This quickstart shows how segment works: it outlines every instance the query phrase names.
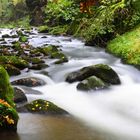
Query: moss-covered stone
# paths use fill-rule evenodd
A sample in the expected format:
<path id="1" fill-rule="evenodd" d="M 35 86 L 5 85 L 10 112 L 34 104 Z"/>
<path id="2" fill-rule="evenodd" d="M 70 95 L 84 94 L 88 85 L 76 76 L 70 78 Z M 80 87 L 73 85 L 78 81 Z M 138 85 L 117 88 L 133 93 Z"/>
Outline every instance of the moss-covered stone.
<path id="1" fill-rule="evenodd" d="M 20 36 L 19 39 L 20 42 L 27 42 L 28 40 L 27 36 Z"/>
<path id="2" fill-rule="evenodd" d="M 40 26 L 38 29 L 39 32 L 42 33 L 48 33 L 48 26 Z"/>
<path id="3" fill-rule="evenodd" d="M 77 85 L 77 89 L 80 90 L 86 90 L 84 91 L 93 90 L 102 89 L 106 87 L 106 84 L 100 79 L 95 76 L 92 76 L 82 81 Z"/>
<path id="4" fill-rule="evenodd" d="M 39 51 L 45 55 L 51 55 L 53 53 L 58 52 L 58 47 L 56 46 L 51 45 L 47 46 L 42 48 L 41 47 Z"/>
<path id="5" fill-rule="evenodd" d="M 48 67 L 48 65 L 43 63 L 39 64 L 35 64 L 29 67 L 31 69 L 36 70 L 40 70 Z"/>
<path id="6" fill-rule="evenodd" d="M 12 76 L 21 74 L 20 70 L 14 66 L 9 64 L 6 64 L 2 65 L 7 71 L 10 77 L 11 76 Z"/>
<path id="7" fill-rule="evenodd" d="M 45 61 L 39 58 L 35 57 L 33 58 L 31 58 L 31 63 L 34 64 L 38 64 L 45 63 Z"/>
<path id="8" fill-rule="evenodd" d="M 83 68 L 77 71 L 75 71 L 67 75 L 69 76 L 66 77 L 66 81 L 71 83 L 77 81 L 81 81 L 91 76 L 96 76 L 101 79 L 105 82 L 109 84 L 120 84 L 120 80 L 118 75 L 117 74 L 112 68 L 107 65 L 101 64 L 96 64 L 98 65 L 93 65 L 86 67 Z"/>
<path id="9" fill-rule="evenodd" d="M 20 69 L 26 68 L 29 67 L 29 63 L 21 58 L 17 56 L 0 56 L 0 64 L 10 64 Z"/>
<path id="10" fill-rule="evenodd" d="M 43 113 L 56 114 L 60 114 L 65 113 L 67 112 L 57 106 L 51 102 L 45 100 L 39 99 L 37 100 L 36 100 L 30 103 L 25 106 L 29 112 L 39 113 Z"/>
<path id="11" fill-rule="evenodd" d="M 68 62 L 68 58 L 66 57 L 64 57 L 60 59 L 55 62 L 55 64 L 61 64 L 67 62 Z"/>

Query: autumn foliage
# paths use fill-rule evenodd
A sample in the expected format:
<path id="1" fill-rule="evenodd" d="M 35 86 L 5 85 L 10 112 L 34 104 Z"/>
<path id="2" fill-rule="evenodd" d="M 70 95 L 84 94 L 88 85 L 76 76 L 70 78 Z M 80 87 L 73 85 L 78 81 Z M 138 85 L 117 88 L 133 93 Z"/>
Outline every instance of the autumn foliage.
<path id="1" fill-rule="evenodd" d="M 92 13 L 91 8 L 93 6 L 97 6 L 99 4 L 98 1 L 99 0 L 84 0 L 80 2 L 80 11 L 83 13 L 87 13 L 91 14 Z"/>

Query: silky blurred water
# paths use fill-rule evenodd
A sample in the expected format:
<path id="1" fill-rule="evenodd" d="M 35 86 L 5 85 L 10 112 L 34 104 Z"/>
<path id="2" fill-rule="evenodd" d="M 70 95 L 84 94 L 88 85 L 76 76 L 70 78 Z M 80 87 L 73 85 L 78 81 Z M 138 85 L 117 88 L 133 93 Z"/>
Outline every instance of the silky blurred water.
<path id="1" fill-rule="evenodd" d="M 48 137 L 45 139 L 52 140 L 68 140 L 66 139 L 75 140 L 99 140 L 113 140 L 117 139 L 138 140 L 140 139 L 140 98 L 140 72 L 132 66 L 125 65 L 121 63 L 120 59 L 116 58 L 111 55 L 107 54 L 103 49 L 86 46 L 84 44 L 81 40 L 79 40 L 69 37 L 58 36 L 58 37 L 41 34 L 37 34 L 30 37 L 29 43 L 36 47 L 41 46 L 48 44 L 59 45 L 64 53 L 68 56 L 69 62 L 62 64 L 57 65 L 53 63 L 56 60 L 46 60 L 46 63 L 51 66 L 43 70 L 49 73 L 48 77 L 39 73 L 39 71 L 31 71 L 28 73 L 23 72 L 20 76 L 12 77 L 11 80 L 12 81 L 19 78 L 32 76 L 40 78 L 47 82 L 47 85 L 39 87 L 33 88 L 43 93 L 42 95 L 27 95 L 29 101 L 40 98 L 48 100 L 54 103 L 67 111 L 71 114 L 73 119 L 64 119 L 65 123 L 62 121 L 64 116 L 59 118 L 63 125 L 63 129 L 59 130 L 62 134 L 60 138 L 59 136 L 53 137 L 53 132 L 58 131 L 55 127 L 58 125 L 55 117 L 51 117 L 37 116 L 26 114 L 21 114 L 21 121 L 19 127 L 19 133 L 24 132 L 24 130 L 26 134 L 26 129 L 24 125 L 24 117 L 29 117 L 36 120 L 36 116 L 40 120 L 39 123 L 36 127 L 38 128 L 42 126 L 42 131 L 41 136 L 48 134 Z M 76 88 L 77 82 L 70 84 L 65 82 L 65 79 L 68 73 L 79 69 L 85 66 L 93 65 L 101 63 L 107 64 L 113 68 L 118 74 L 121 80 L 121 85 L 116 86 L 112 86 L 108 89 L 104 90 L 85 92 L 78 91 Z M 46 128 L 51 129 L 47 125 L 49 122 L 52 126 L 55 121 L 56 125 L 51 131 L 45 132 Z M 64 131 L 68 124 L 71 125 L 69 132 L 66 134 L 71 137 L 65 137 Z M 36 122 L 35 124 L 29 121 L 29 129 L 32 124 L 35 128 Z M 33 127 L 27 132 L 35 131 Z M 86 125 L 86 129 L 80 126 L 82 125 Z M 72 122 L 76 119 L 76 123 Z M 76 132 L 74 128 L 77 128 L 77 132 Z M 43 121 L 44 125 L 42 124 L 41 120 Z M 23 126 L 20 125 L 23 123 Z M 25 124 L 27 124 L 26 120 Z M 49 138 L 49 134 L 51 135 Z M 56 132 L 58 134 L 60 133 Z"/>

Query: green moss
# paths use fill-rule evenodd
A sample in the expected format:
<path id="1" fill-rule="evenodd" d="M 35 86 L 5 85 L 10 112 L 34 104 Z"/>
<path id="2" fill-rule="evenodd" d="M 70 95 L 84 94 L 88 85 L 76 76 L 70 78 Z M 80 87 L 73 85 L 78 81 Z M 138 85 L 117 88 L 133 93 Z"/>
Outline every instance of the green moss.
<path id="1" fill-rule="evenodd" d="M 60 26 L 50 27 L 49 30 L 49 34 L 58 35 L 62 35 L 66 34 L 67 30 L 68 32 L 69 25 L 58 25 Z"/>
<path id="2" fill-rule="evenodd" d="M 126 33 L 120 36 L 119 36 L 113 40 L 109 42 L 107 47 L 107 51 L 121 58 L 122 58 L 123 62 L 125 62 L 125 63 L 137 66 L 140 66 L 140 38 L 139 40 L 140 36 L 140 25 L 138 26 L 134 29 L 129 32 Z"/>
<path id="3" fill-rule="evenodd" d="M 14 92 L 14 91 L 9 81 L 9 77 L 5 69 L 1 66 L 0 67 L 0 100 L 1 98 L 0 107 L 0 131 L 2 127 L 2 129 L 7 129 L 16 130 L 17 126 L 18 119 L 18 115 L 15 109 L 14 110 L 15 105 L 13 100 Z"/>
<path id="4" fill-rule="evenodd" d="M 64 110 L 55 105 L 51 102 L 45 100 L 39 99 L 37 100 L 36 100 L 32 102 L 31 103 L 26 105 L 26 109 L 27 107 L 28 111 L 33 112 L 48 113 L 60 113 L 64 112 Z"/>
<path id="5" fill-rule="evenodd" d="M 20 36 L 19 39 L 20 42 L 27 42 L 28 40 L 27 36 Z"/>
<path id="6" fill-rule="evenodd" d="M 8 72 L 9 76 L 12 76 L 21 74 L 19 69 L 12 65 L 8 64 L 3 64 L 2 66 L 4 67 L 7 72 Z"/>
<path id="7" fill-rule="evenodd" d="M 10 64 L 20 69 L 21 69 L 25 68 L 29 66 L 28 62 L 21 58 L 17 56 L 0 56 L 0 64 Z"/>
<path id="8" fill-rule="evenodd" d="M 45 47 L 44 47 L 40 49 L 40 52 L 46 55 L 51 55 L 53 53 L 58 51 L 58 48 L 56 46 L 50 45 Z"/>
<path id="9" fill-rule="evenodd" d="M 82 81 L 77 85 L 77 89 L 82 90 L 94 90 L 101 89 L 106 87 L 105 83 L 100 79 L 95 76 L 92 76 Z"/>
<path id="10" fill-rule="evenodd" d="M 17 123 L 19 118 L 16 110 L 8 105 L 4 103 L 6 103 L 7 102 L 3 103 L 0 103 L 0 117 L 1 115 L 0 120 L 0 130 L 4 130 L 2 129 L 7 130 L 11 130 L 16 131 L 17 129 Z"/>
<path id="11" fill-rule="evenodd" d="M 40 26 L 38 29 L 38 30 L 40 33 L 44 33 L 48 32 L 48 26 Z"/>

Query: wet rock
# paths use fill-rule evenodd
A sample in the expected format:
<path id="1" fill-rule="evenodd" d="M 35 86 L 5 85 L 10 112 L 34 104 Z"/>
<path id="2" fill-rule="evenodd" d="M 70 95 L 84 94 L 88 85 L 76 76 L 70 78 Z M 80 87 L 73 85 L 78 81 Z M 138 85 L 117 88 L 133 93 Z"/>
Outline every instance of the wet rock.
<path id="1" fill-rule="evenodd" d="M 45 61 L 39 58 L 35 57 L 36 58 L 31 58 L 31 63 L 34 64 L 38 64 L 45 63 Z"/>
<path id="2" fill-rule="evenodd" d="M 4 38 L 0 38 L 0 42 L 2 41 L 6 41 L 5 40 Z"/>
<path id="3" fill-rule="evenodd" d="M 2 41 L 1 43 L 0 41 L 0 44 L 5 45 L 7 45 L 7 42 L 6 41 Z"/>
<path id="4" fill-rule="evenodd" d="M 45 100 L 40 99 L 36 100 L 26 105 L 25 106 L 25 107 L 27 111 L 28 112 L 37 113 L 41 114 L 39 113 L 44 114 L 57 114 L 55 115 L 59 114 L 63 114 L 68 113 L 66 111 L 60 108 L 51 102 L 46 100 Z"/>
<path id="5" fill-rule="evenodd" d="M 48 65 L 46 64 L 35 64 L 31 66 L 30 65 L 30 69 L 36 70 L 40 70 L 48 67 Z"/>
<path id="6" fill-rule="evenodd" d="M 3 65 L 2 65 L 7 71 L 10 76 L 18 75 L 21 74 L 20 70 L 14 66 L 9 64 L 5 64 Z"/>
<path id="7" fill-rule="evenodd" d="M 54 63 L 56 64 L 61 64 L 67 62 L 68 62 L 68 58 L 64 57 L 65 58 L 62 58 L 59 60 Z"/>
<path id="8" fill-rule="evenodd" d="M 27 78 L 24 78 L 16 80 L 10 83 L 13 85 L 21 85 L 29 87 L 33 87 L 45 85 L 46 83 L 42 80 L 37 78 L 31 77 Z"/>
<path id="9" fill-rule="evenodd" d="M 51 58 L 60 59 L 56 61 L 55 64 L 60 64 L 66 62 L 68 62 L 68 57 L 67 59 L 66 54 L 65 56 L 62 52 L 59 51 L 51 53 Z"/>
<path id="10" fill-rule="evenodd" d="M 40 91 L 32 89 L 33 88 L 29 87 L 22 86 L 22 88 L 24 91 L 26 95 L 32 94 L 33 95 L 41 95 L 42 93 Z"/>
<path id="11" fill-rule="evenodd" d="M 3 36 L 2 34 L 2 38 L 10 38 L 12 37 L 8 34 L 4 34 Z"/>
<path id="12" fill-rule="evenodd" d="M 105 82 L 109 84 L 113 84 L 114 85 L 119 84 L 121 83 L 119 77 L 115 71 L 110 67 L 108 65 L 102 64 L 96 64 L 98 65 L 93 65 L 86 67 L 83 68 L 77 71 L 75 71 L 67 75 L 69 76 L 66 77 L 66 81 L 70 83 L 77 81 L 81 81 L 91 76 L 95 76 L 99 78 Z"/>
<path id="13" fill-rule="evenodd" d="M 14 87 L 14 102 L 17 104 L 21 103 L 19 104 L 23 103 L 27 103 L 27 98 L 24 91 L 20 88 L 18 87 Z"/>
<path id="14" fill-rule="evenodd" d="M 41 71 L 40 73 L 46 76 L 49 76 L 49 73 L 46 71 Z"/>
<path id="15" fill-rule="evenodd" d="M 40 38 L 47 38 L 47 36 L 43 36 Z M 47 45 L 47 44 L 46 43 L 46 45 Z"/>
<path id="16" fill-rule="evenodd" d="M 77 85 L 77 89 L 80 90 L 88 91 L 89 90 L 95 90 L 102 89 L 108 86 L 100 79 L 95 76 L 92 76 L 82 81 Z"/>

